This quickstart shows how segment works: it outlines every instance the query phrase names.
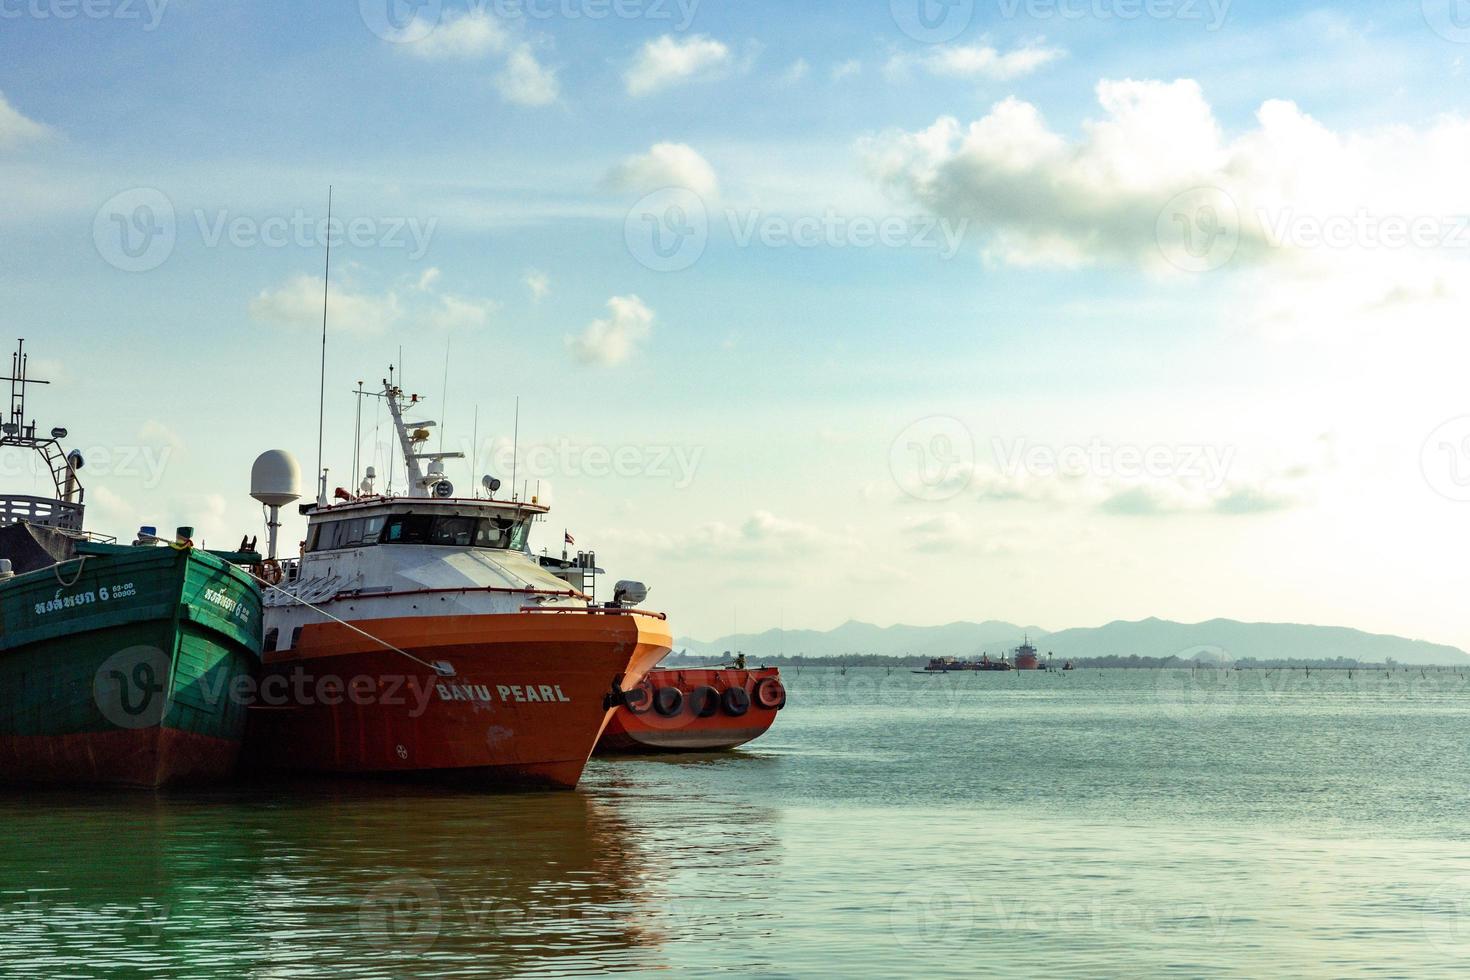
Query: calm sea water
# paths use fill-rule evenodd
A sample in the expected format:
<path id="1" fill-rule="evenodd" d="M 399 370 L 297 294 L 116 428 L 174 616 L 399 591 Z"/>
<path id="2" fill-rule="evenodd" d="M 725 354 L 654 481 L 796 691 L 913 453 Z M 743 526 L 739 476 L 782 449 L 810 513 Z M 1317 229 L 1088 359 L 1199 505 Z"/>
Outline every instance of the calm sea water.
<path id="1" fill-rule="evenodd" d="M 1445 976 L 1470 972 L 1470 677 L 1452 673 L 1093 671 L 1045 674 L 917 676 L 904 670 L 788 670 L 791 703 L 769 735 L 740 753 L 677 760 L 596 760 L 576 794 L 479 796 L 354 786 L 237 789 L 201 795 L 5 794 L 0 800 L 0 976 L 466 977 L 700 970 L 759 976 L 937 974 L 1059 976 Z"/>

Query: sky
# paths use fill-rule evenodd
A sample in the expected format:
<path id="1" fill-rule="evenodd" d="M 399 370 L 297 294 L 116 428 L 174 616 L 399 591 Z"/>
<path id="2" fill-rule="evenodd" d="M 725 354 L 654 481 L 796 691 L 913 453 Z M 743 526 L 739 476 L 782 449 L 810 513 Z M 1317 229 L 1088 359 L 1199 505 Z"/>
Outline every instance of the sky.
<path id="1" fill-rule="evenodd" d="M 1000 619 L 1058 629 L 1149 617 L 1337 624 L 1470 647 L 1464 543 L 1470 533 L 1470 284 L 1463 273 L 1470 248 L 1470 13 L 1446 2 L 1304 4 L 1250 0 L 485 0 L 367 0 L 326 4 L 192 0 L 0 0 L 0 325 L 34 351 L 31 414 L 84 453 L 90 528 L 127 538 L 140 525 L 195 525 L 210 546 L 231 547 L 263 522 L 247 490 L 254 456 L 281 447 L 316 469 L 324 245 L 332 237 L 324 459 L 331 487 L 351 485 L 357 382 L 378 390 L 390 366 L 437 420 L 461 493 L 490 473 L 553 506 L 533 544 L 558 551 L 566 529 L 616 578 L 644 580 L 679 634 L 711 639 L 734 631 Z M 378 400 L 364 402 L 361 458 L 387 477 L 388 435 Z M 0 472 L 15 491 L 40 487 L 27 459 L 3 457 Z M 292 514 L 282 540 L 300 541 L 304 522 Z"/>

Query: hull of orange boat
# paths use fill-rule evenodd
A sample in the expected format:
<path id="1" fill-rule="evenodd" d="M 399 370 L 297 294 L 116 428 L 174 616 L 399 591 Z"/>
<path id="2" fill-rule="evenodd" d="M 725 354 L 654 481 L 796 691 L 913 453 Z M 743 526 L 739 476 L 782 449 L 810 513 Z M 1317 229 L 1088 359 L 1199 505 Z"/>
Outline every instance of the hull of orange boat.
<path id="1" fill-rule="evenodd" d="M 576 785 L 587 760 L 619 700 L 617 692 L 634 687 L 669 650 L 673 638 L 662 619 L 631 615 L 544 615 L 520 614 L 368 620 L 357 623 L 372 639 L 334 622 L 305 626 L 293 649 L 267 653 L 264 673 L 247 728 L 244 762 L 251 769 L 281 772 L 390 776 L 433 780 L 492 789 L 530 787 L 570 788 Z"/>

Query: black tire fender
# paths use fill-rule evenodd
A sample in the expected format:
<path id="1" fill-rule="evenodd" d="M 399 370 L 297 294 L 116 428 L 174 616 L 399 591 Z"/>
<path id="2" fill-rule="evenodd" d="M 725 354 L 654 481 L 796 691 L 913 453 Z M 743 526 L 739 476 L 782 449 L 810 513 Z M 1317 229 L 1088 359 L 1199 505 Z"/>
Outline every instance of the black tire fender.
<path id="1" fill-rule="evenodd" d="M 672 717 L 678 714 L 684 705 L 684 694 L 676 687 L 661 687 L 654 692 L 653 705 L 656 712 L 663 717 Z"/>
<path id="2" fill-rule="evenodd" d="M 768 677 L 761 680 L 755 689 L 755 701 L 761 707 L 768 710 L 779 710 L 785 707 L 786 701 L 786 693 L 783 683 L 776 677 Z"/>
<path id="3" fill-rule="evenodd" d="M 721 696 L 721 705 L 727 715 L 738 717 L 745 715 L 751 707 L 752 701 L 751 697 L 744 687 L 738 686 L 733 686 L 726 689 Z"/>
<path id="4" fill-rule="evenodd" d="M 714 687 L 702 686 L 690 691 L 688 697 L 691 713 L 700 718 L 707 718 L 716 714 L 719 710 L 721 701 L 719 693 Z"/>

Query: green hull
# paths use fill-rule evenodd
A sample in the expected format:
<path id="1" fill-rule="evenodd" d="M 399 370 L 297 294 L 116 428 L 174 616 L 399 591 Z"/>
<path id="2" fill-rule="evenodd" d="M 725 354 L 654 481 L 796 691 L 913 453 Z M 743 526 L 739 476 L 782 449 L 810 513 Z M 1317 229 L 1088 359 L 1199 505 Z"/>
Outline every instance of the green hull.
<path id="1" fill-rule="evenodd" d="M 259 590 L 243 571 L 204 551 L 86 545 L 80 558 L 0 582 L 0 780 L 148 786 L 223 778 L 233 770 L 244 729 L 248 683 L 260 659 L 261 610 Z"/>

